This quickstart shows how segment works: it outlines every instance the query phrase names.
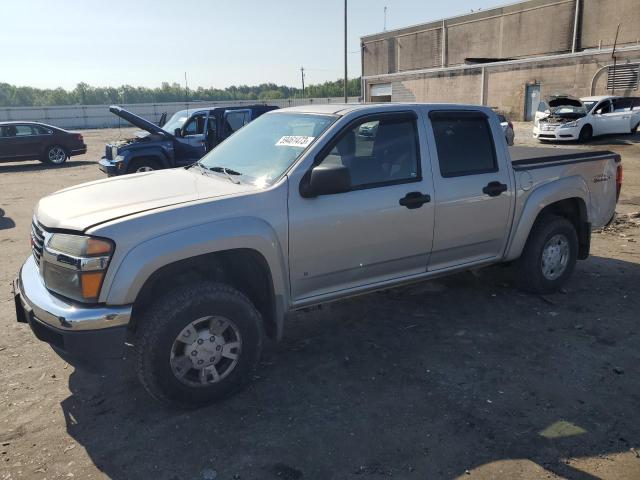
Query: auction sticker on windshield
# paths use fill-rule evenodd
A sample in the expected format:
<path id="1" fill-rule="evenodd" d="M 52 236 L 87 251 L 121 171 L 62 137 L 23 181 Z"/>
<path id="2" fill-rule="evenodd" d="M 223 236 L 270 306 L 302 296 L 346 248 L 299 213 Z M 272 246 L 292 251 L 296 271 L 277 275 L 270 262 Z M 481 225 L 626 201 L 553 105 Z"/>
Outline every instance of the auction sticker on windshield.
<path id="1" fill-rule="evenodd" d="M 275 145 L 278 146 L 289 146 L 305 148 L 315 139 L 315 137 L 305 136 L 282 136 Z"/>

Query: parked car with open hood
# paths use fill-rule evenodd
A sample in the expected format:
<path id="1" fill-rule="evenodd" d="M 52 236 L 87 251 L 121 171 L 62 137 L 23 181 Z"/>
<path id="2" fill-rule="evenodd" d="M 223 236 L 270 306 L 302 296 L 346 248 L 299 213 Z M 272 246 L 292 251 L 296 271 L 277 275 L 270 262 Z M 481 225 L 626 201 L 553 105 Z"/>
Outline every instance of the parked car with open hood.
<path id="1" fill-rule="evenodd" d="M 0 162 L 9 161 L 38 160 L 44 163 L 55 165 L 62 165 L 69 157 L 86 153 L 87 147 L 84 142 L 82 134 L 65 130 L 57 127 L 36 122 L 14 121 L 10 122 L 0 122 Z"/>
<path id="2" fill-rule="evenodd" d="M 132 138 L 107 144 L 105 148 L 105 156 L 99 161 L 99 168 L 110 176 L 169 168 L 192 164 L 230 135 L 264 113 L 277 108 L 273 106 L 258 105 L 237 107 L 201 107 L 179 111 L 160 126 L 117 106 L 109 107 L 111 112 L 144 131 Z"/>
<path id="3" fill-rule="evenodd" d="M 73 363 L 108 358 L 132 357 L 140 381 L 153 397 L 168 404 L 201 404 L 227 396 L 251 378 L 266 338 L 280 339 L 290 313 L 340 299 L 497 263 L 514 262 L 518 285 L 528 292 L 554 293 L 568 281 L 577 260 L 589 257 L 591 230 L 603 226 L 613 217 L 622 182 L 621 156 L 610 152 L 508 146 L 496 113 L 481 105 L 397 104 L 308 105 L 269 112 L 239 131 L 190 167 L 139 173 L 131 177 L 105 179 L 68 188 L 41 199 L 35 209 L 32 226 L 32 251 L 14 283 L 17 321 L 28 322 L 36 337 L 51 344 L 56 351 Z"/>
<path id="4" fill-rule="evenodd" d="M 585 142 L 596 136 L 608 134 L 626 134 L 636 132 L 640 123 L 640 97 L 598 96 L 578 99 L 567 95 L 552 95 L 541 102 L 535 115 L 533 130 L 533 137 L 543 141 L 569 141 L 576 140 Z"/>

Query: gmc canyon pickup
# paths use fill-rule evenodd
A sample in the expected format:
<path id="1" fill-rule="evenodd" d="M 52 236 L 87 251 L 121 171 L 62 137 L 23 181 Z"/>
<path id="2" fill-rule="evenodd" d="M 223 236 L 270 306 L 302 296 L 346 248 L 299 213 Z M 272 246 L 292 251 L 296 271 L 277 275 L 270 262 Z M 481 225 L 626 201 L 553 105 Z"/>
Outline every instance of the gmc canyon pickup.
<path id="1" fill-rule="evenodd" d="M 613 216 L 622 181 L 621 158 L 610 152 L 522 148 L 509 151 L 498 117 L 488 108 L 478 106 L 418 104 L 299 106 L 267 113 L 246 126 L 191 166 L 105 179 L 68 188 L 41 199 L 35 209 L 32 228 L 32 251 L 14 283 L 17 320 L 28 322 L 36 337 L 50 344 L 60 355 L 74 362 L 133 355 L 138 378 L 152 397 L 171 405 L 202 404 L 230 394 L 248 380 L 260 356 L 264 338 L 280 339 L 288 313 L 334 300 L 501 262 L 515 262 L 518 286 L 530 292 L 553 292 L 567 282 L 577 260 L 588 257 L 592 229 L 604 226 Z"/>

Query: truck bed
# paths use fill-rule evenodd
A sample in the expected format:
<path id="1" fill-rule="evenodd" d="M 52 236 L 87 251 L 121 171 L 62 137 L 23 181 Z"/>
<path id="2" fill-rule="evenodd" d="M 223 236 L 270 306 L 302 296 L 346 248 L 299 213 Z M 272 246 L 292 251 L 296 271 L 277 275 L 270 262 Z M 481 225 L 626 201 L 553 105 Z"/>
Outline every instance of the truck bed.
<path id="1" fill-rule="evenodd" d="M 560 163 L 564 164 L 585 162 L 599 160 L 613 157 L 616 162 L 620 162 L 620 157 L 617 153 L 605 150 L 599 151 L 545 147 L 534 147 L 512 146 L 509 150 L 514 169 L 521 169 L 542 168 L 553 163 Z"/>

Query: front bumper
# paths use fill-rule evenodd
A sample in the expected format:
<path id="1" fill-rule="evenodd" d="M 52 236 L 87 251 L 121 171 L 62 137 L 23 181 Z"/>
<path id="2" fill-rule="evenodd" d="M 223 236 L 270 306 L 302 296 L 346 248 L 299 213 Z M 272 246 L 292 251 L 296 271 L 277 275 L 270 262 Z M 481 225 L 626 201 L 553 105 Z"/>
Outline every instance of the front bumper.
<path id="1" fill-rule="evenodd" d="M 29 324 L 36 337 L 52 346 L 58 354 L 72 363 L 92 363 L 99 360 L 118 358 L 123 356 L 132 306 L 88 306 L 71 302 L 48 291 L 43 285 L 35 259 L 31 255 L 23 266 L 18 277 L 13 284 L 17 321 Z"/>
<path id="2" fill-rule="evenodd" d="M 122 174 L 124 171 L 122 167 L 124 167 L 123 162 L 117 162 L 107 159 L 103 157 L 99 162 L 99 169 L 110 177 Z"/>
<path id="3" fill-rule="evenodd" d="M 533 131 L 533 137 L 540 140 L 557 141 L 574 141 L 578 140 L 580 131 L 580 127 L 562 128 L 557 128 L 550 130 L 543 129 L 538 126 L 534 126 Z"/>

